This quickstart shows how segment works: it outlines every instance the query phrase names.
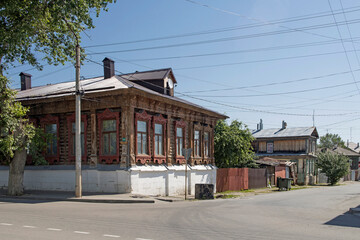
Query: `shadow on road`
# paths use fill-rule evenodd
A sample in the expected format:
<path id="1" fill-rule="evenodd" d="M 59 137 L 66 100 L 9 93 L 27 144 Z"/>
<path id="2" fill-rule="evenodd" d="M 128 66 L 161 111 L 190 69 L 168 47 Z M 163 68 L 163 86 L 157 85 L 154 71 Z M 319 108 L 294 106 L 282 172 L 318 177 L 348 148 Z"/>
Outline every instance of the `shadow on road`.
<path id="1" fill-rule="evenodd" d="M 329 225 L 347 227 L 353 227 L 360 228 L 360 216 L 358 216 L 348 213 L 350 212 L 345 212 L 344 214 L 340 215 L 329 221 L 325 223 L 325 225 Z M 360 206 L 360 205 L 357 207 L 358 209 Z"/>

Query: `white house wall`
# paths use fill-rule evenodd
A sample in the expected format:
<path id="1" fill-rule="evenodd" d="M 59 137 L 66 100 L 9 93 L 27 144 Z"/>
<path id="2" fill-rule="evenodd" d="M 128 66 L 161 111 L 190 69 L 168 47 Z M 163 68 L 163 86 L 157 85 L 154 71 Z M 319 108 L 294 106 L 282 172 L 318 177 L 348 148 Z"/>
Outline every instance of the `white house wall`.
<path id="1" fill-rule="evenodd" d="M 84 192 L 128 193 L 146 195 L 154 195 L 169 196 L 184 195 L 185 187 L 185 166 L 170 166 L 160 165 L 158 166 L 135 166 L 129 169 L 112 169 L 108 166 L 101 166 L 97 169 L 86 168 L 82 170 L 82 188 Z M 75 191 L 75 171 L 72 166 L 66 167 L 61 166 L 49 167 L 43 167 L 26 167 L 24 174 L 24 188 L 27 190 L 41 190 L 64 191 Z M 216 168 L 210 165 L 206 166 L 201 165 L 192 167 L 188 166 L 187 172 L 188 180 L 188 193 L 194 195 L 195 193 L 195 184 L 199 183 L 206 184 L 216 184 Z M 0 167 L 0 188 L 6 188 L 8 183 L 8 167 Z"/>

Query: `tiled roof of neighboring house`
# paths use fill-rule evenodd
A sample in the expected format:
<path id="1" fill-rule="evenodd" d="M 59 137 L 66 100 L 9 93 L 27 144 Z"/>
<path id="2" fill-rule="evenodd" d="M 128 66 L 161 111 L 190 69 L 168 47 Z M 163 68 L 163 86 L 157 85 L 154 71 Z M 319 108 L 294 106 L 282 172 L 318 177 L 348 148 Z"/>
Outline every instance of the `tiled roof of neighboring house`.
<path id="1" fill-rule="evenodd" d="M 280 137 L 278 138 L 285 137 L 300 137 L 313 136 L 318 138 L 318 134 L 316 128 L 314 127 L 295 127 L 293 128 L 273 128 L 269 129 L 253 130 L 252 133 L 253 137 L 258 138 L 275 138 Z"/>
<path id="2" fill-rule="evenodd" d="M 360 157 L 360 154 L 350 149 L 339 147 L 335 147 L 331 149 L 327 148 L 319 148 L 318 151 L 321 152 L 327 151 L 335 153 L 342 154 L 346 156 L 349 156 Z"/>
<path id="3" fill-rule="evenodd" d="M 360 148 L 359 143 L 349 142 L 347 143 L 347 147 L 354 151 L 358 153 L 360 153 Z"/>
<path id="4" fill-rule="evenodd" d="M 154 95 L 160 96 L 169 99 L 173 100 L 190 105 L 194 107 L 198 108 L 215 113 L 223 117 L 223 118 L 227 118 L 227 116 L 208 109 L 201 106 L 177 97 L 171 96 L 165 94 L 161 94 L 148 88 L 147 88 L 135 83 L 134 81 L 129 81 L 130 77 L 135 78 L 139 80 L 147 79 L 147 77 L 161 77 L 158 79 L 161 79 L 168 74 L 170 69 L 163 69 L 161 70 L 148 72 L 136 72 L 132 74 L 120 75 L 116 75 L 110 78 L 104 79 L 104 77 L 99 77 L 81 80 L 80 83 L 80 89 L 84 92 L 86 97 L 86 93 L 105 92 L 122 89 L 134 88 L 148 93 Z M 66 96 L 75 95 L 75 82 L 62 82 L 64 83 L 51 84 L 35 87 L 25 90 L 17 92 L 16 99 L 20 101 L 42 99 L 60 97 Z"/>

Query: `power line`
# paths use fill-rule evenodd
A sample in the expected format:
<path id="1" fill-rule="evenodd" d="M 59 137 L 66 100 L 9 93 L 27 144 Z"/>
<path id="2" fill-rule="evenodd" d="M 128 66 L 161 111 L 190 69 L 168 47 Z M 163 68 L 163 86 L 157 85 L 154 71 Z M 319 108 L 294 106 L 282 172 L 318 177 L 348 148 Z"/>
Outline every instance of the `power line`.
<path id="1" fill-rule="evenodd" d="M 256 97 L 267 96 L 282 95 L 298 93 L 308 92 L 321 90 L 340 87 L 351 85 L 354 84 L 354 82 L 348 82 L 350 83 L 346 83 L 328 86 L 324 87 L 314 88 L 309 89 L 292 91 L 284 92 L 270 93 L 264 94 L 244 95 L 202 95 L 198 95 L 198 97 L 222 97 L 226 98 L 233 97 Z M 358 82 L 360 82 L 360 81 L 356 81 L 355 84 Z M 193 96 L 195 95 L 190 95 Z"/>
<path id="2" fill-rule="evenodd" d="M 324 56 L 331 55 L 342 54 L 345 52 L 341 51 L 337 51 L 335 52 L 320 53 L 316 54 L 302 55 L 288 57 L 272 58 L 268 59 L 264 59 L 249 61 L 236 62 L 230 63 L 217 64 L 207 65 L 197 66 L 178 68 L 176 68 L 174 69 L 178 71 L 183 70 L 196 69 L 207 68 L 220 67 L 237 65 L 248 64 L 258 63 L 267 62 L 277 61 L 293 59 L 307 58 L 311 57 Z M 356 51 L 360 51 L 360 50 L 356 50 Z M 350 51 L 348 52 L 352 52 L 354 51 Z"/>
<path id="3" fill-rule="evenodd" d="M 295 44 L 289 45 L 283 45 L 271 47 L 257 48 L 231 51 L 227 51 L 211 53 L 198 54 L 186 55 L 175 56 L 161 57 L 149 58 L 131 59 L 127 60 L 130 62 L 151 61 L 159 60 L 163 60 L 178 59 L 187 58 L 206 57 L 210 56 L 227 55 L 229 54 L 248 53 L 266 51 L 282 50 L 298 48 L 310 47 L 326 45 L 336 44 L 340 42 L 340 40 L 330 40 L 326 41 L 314 42 Z"/>
<path id="4" fill-rule="evenodd" d="M 220 88 L 214 89 L 206 90 L 188 91 L 183 92 L 185 93 L 193 93 L 210 92 L 227 91 L 243 89 L 252 88 L 256 88 L 269 86 L 273 86 L 286 84 L 302 82 L 302 81 L 306 81 L 318 79 L 331 77 L 341 75 L 350 73 L 350 71 L 342 71 L 344 72 L 339 72 L 323 75 L 311 77 L 285 81 L 279 82 L 275 82 L 264 84 L 260 84 L 247 86 L 237 87 L 233 87 L 218 89 Z M 353 71 L 360 71 L 360 69 L 357 69 Z"/>
<path id="5" fill-rule="evenodd" d="M 328 0 L 328 3 L 331 10 L 334 21 L 336 23 L 336 27 L 340 38 L 341 39 L 341 43 L 344 51 L 349 68 L 351 72 L 351 75 L 355 84 L 356 87 L 360 95 L 360 90 L 357 84 L 357 82 L 354 75 L 351 64 L 349 59 L 348 52 L 346 49 L 344 42 L 342 39 L 342 36 L 339 28 L 338 23 L 336 19 L 334 13 L 333 15 L 333 10 L 331 5 L 330 0 Z M 347 26 L 348 26 L 347 21 L 345 21 Z"/>
<path id="6" fill-rule="evenodd" d="M 172 35 L 168 36 L 151 38 L 120 42 L 104 44 L 93 45 L 85 46 L 84 48 L 106 47 L 109 46 L 121 45 L 137 43 L 153 41 L 182 38 L 183 37 L 189 37 L 210 34 L 219 33 L 228 31 L 232 31 L 251 28 L 265 26 L 282 23 L 307 20 L 311 19 L 324 17 L 331 16 L 331 14 L 327 14 L 331 11 L 327 11 L 325 12 L 317 13 L 313 14 L 309 14 L 296 17 L 293 17 L 275 20 L 270 21 L 266 23 L 254 24 L 249 24 L 233 27 L 222 28 L 202 31 L 180 34 Z M 360 10 L 357 5 L 356 7 L 347 8 L 347 12 L 355 12 Z M 340 12 L 335 14 L 342 14 Z"/>
<path id="7" fill-rule="evenodd" d="M 275 24 L 264 20 L 261 20 L 256 18 L 250 17 L 240 14 L 230 11 L 221 9 L 219 8 L 213 7 L 209 5 L 200 3 L 192 0 L 185 0 L 185 1 L 204 7 L 228 14 L 233 15 L 250 20 L 262 23 L 274 25 Z M 292 28 L 281 25 L 276 24 L 278 27 L 289 30 L 296 31 L 312 35 L 325 38 L 332 39 L 338 39 L 333 37 L 321 34 L 306 31 L 306 30 L 310 30 L 308 29 Z M 332 15 L 334 15 L 333 12 L 332 10 Z"/>
<path id="8" fill-rule="evenodd" d="M 243 35 L 232 37 L 220 38 L 208 40 L 197 41 L 182 43 L 164 45 L 148 47 L 136 48 L 131 49 L 115 50 L 104 52 L 95 52 L 88 55 L 99 55 L 115 53 L 133 52 L 138 51 L 142 51 L 159 49 L 168 48 L 188 46 L 207 44 L 227 41 L 231 41 L 245 39 L 262 37 L 267 36 L 271 36 L 275 35 L 293 33 L 298 31 L 296 30 L 312 30 L 333 27 L 337 24 L 331 23 L 326 24 L 312 25 L 300 28 L 294 29 L 284 30 L 272 31 L 268 32 Z M 360 22 L 360 19 L 354 19 L 346 23 L 348 24 L 356 24 Z M 325 37 L 333 40 L 339 40 L 338 38 L 330 37 Z M 338 25 L 346 25 L 345 21 L 343 22 L 339 22 Z"/>

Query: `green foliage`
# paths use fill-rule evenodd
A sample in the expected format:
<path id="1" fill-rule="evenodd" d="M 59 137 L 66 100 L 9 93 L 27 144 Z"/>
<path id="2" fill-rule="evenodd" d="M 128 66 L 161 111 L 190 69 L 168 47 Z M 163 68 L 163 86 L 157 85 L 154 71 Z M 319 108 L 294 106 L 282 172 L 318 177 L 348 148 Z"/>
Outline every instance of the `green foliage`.
<path id="1" fill-rule="evenodd" d="M 343 177 L 348 173 L 350 167 L 349 158 L 343 155 L 329 152 L 325 152 L 323 153 L 319 153 L 317 157 L 317 164 L 316 162 L 317 167 L 321 169 L 321 172 L 325 173 L 328 178 L 330 185 L 334 185 L 335 184 Z"/>
<path id="2" fill-rule="evenodd" d="M 319 147 L 324 148 L 333 148 L 337 146 L 341 147 L 345 147 L 345 143 L 338 134 L 334 134 L 328 133 L 325 135 L 320 137 L 320 140 Z"/>
<path id="3" fill-rule="evenodd" d="M 251 143 L 254 139 L 250 131 L 243 123 L 236 120 L 229 125 L 223 120 L 221 120 L 216 123 L 215 130 L 214 142 L 215 148 L 214 150 L 215 154 L 215 159 L 217 167 L 221 168 L 244 167 L 257 167 L 254 161 L 255 155 Z"/>
<path id="4" fill-rule="evenodd" d="M 63 64 L 67 61 L 74 59 L 75 51 L 75 47 L 78 39 L 80 43 L 80 34 L 83 30 L 94 28 L 92 17 L 94 9 L 97 17 L 101 10 L 106 10 L 107 3 L 112 3 L 114 0 L 53 0 L 49 1 L 13 0 L 0 1 L 0 73 L 17 61 L 21 64 L 26 62 L 41 69 L 42 67 L 34 53 L 42 53 L 43 58 L 49 64 Z"/>
<path id="5" fill-rule="evenodd" d="M 35 128 L 35 132 L 34 136 L 31 141 L 29 147 L 29 155 L 31 156 L 32 162 L 36 165 L 48 165 L 48 162 L 45 160 L 44 153 L 46 150 L 47 146 L 47 142 L 54 138 L 54 135 L 49 133 L 44 132 L 44 128 Z"/>
<path id="6" fill-rule="evenodd" d="M 27 108 L 23 107 L 20 103 L 15 101 L 15 92 L 8 87 L 9 82 L 7 78 L 0 75 L 0 125 L 1 129 L 0 140 L 0 157 L 1 162 L 9 163 L 14 155 L 15 151 L 22 149 L 29 143 L 34 134 L 34 127 L 28 121 L 25 117 L 28 110 Z"/>

